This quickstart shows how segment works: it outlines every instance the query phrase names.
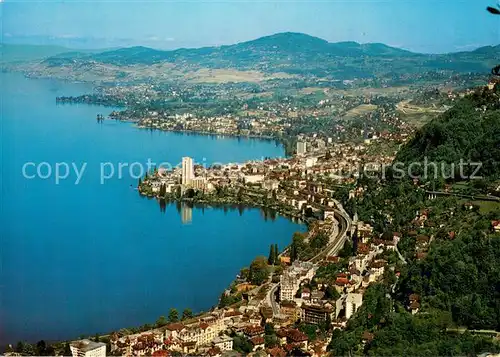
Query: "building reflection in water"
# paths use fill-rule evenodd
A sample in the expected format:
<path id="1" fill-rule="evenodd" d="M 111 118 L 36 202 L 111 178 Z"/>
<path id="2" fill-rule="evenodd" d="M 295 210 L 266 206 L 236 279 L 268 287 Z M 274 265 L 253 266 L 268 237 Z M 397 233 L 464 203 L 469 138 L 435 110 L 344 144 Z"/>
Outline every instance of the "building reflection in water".
<path id="1" fill-rule="evenodd" d="M 181 216 L 182 224 L 190 224 L 192 221 L 192 207 L 186 204 L 182 204 L 181 209 Z"/>

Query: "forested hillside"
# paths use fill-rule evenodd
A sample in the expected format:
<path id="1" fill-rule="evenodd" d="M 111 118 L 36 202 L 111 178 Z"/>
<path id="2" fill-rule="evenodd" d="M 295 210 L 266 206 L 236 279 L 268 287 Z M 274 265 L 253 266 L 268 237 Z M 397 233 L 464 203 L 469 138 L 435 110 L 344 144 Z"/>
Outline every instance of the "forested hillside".
<path id="1" fill-rule="evenodd" d="M 485 177 L 494 177 L 500 175 L 500 86 L 497 85 L 495 91 L 484 88 L 480 89 L 460 100 L 455 106 L 420 129 L 409 143 L 399 151 L 396 160 L 408 165 L 414 162 L 423 162 L 425 157 L 429 162 L 454 164 L 458 165 L 461 159 L 465 162 L 471 162 L 482 163 L 480 174 Z"/>
<path id="2" fill-rule="evenodd" d="M 398 247 L 406 262 L 399 261 L 395 271 L 385 275 L 384 283 L 369 287 L 362 306 L 348 323 L 346 331 L 335 331 L 329 348 L 336 355 L 366 354 L 376 356 L 431 356 L 476 355 L 484 351 L 492 352 L 499 351 L 500 347 L 494 331 L 500 331 L 500 233 L 493 229 L 493 222 L 500 219 L 500 204 L 493 202 L 468 202 L 460 197 L 449 196 L 430 199 L 426 191 L 429 184 L 424 179 L 416 183 L 409 178 L 384 180 L 362 177 L 358 182 L 366 191 L 362 197 L 345 201 L 351 213 L 357 212 L 360 219 L 373 225 L 377 233 L 391 238 L 396 231 L 401 237 Z M 500 143 L 500 120 L 499 95 L 500 87 L 493 90 L 482 88 L 459 101 L 453 108 L 423 127 L 409 143 L 401 149 L 397 159 L 409 163 L 422 160 L 426 156 L 433 160 L 455 163 L 461 158 L 484 161 L 484 174 L 490 182 L 499 179 Z M 409 312 L 412 299 L 419 302 L 416 315 Z M 460 184 L 472 184 L 466 180 Z"/>

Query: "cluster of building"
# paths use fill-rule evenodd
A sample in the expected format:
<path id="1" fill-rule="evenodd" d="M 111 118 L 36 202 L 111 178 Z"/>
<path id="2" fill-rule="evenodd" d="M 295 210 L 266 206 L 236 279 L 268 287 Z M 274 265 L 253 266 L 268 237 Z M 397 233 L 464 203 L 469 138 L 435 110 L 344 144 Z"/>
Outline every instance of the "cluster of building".
<path id="1" fill-rule="evenodd" d="M 204 356 L 220 356 L 226 352 L 233 350 L 235 337 L 247 340 L 252 347 L 253 351 L 266 351 L 265 342 L 265 330 L 261 323 L 265 320 L 264 315 L 258 313 L 249 306 L 236 309 L 217 309 L 211 313 L 190 321 L 171 323 L 165 326 L 134 335 L 121 336 L 117 333 L 111 334 L 111 353 L 127 356 L 141 356 L 145 355 L 160 356 L 168 356 L 175 353 L 186 354 L 194 354 Z M 277 347 L 289 352 L 295 348 L 308 349 L 308 337 L 296 328 L 290 327 L 283 327 L 276 330 Z M 88 341 L 89 345 L 78 351 L 93 349 L 95 354 L 78 354 L 76 350 L 72 355 L 79 356 L 99 357 L 103 356 L 100 344 Z M 74 341 L 71 346 L 79 344 L 83 341 Z"/>
<path id="2" fill-rule="evenodd" d="M 247 118 L 243 118 L 229 114 L 206 117 L 198 117 L 191 113 L 171 115 L 166 114 L 160 115 L 156 112 L 151 112 L 149 115 L 138 120 L 139 127 L 168 131 L 179 131 L 232 136 L 233 135 L 249 136 L 273 138 L 277 135 L 281 135 L 288 126 L 285 121 L 281 118 L 271 116 Z"/>
<path id="3" fill-rule="evenodd" d="M 382 170 L 384 165 L 388 165 L 393 161 L 393 156 L 381 155 L 372 155 L 367 153 L 367 145 L 361 144 L 339 144 L 332 146 L 327 150 L 315 141 L 299 140 L 297 144 L 298 155 L 290 158 L 280 158 L 238 163 L 219 164 L 208 166 L 195 163 L 192 158 L 184 157 L 181 165 L 168 170 L 160 166 L 154 175 L 150 175 L 144 180 L 141 192 L 149 191 L 151 195 L 166 195 L 191 189 L 209 194 L 220 188 L 228 189 L 228 194 L 239 192 L 250 198 L 258 196 L 271 200 L 280 205 L 286 206 L 295 211 L 302 211 L 308 207 L 314 210 L 319 210 L 319 206 L 333 207 L 332 190 L 328 189 L 325 180 L 334 181 L 341 183 L 352 183 L 362 170 Z M 378 165 L 367 167 L 363 165 L 368 162 L 376 162 Z"/>
<path id="4" fill-rule="evenodd" d="M 338 272 L 334 281 L 324 282 L 318 282 L 317 288 L 311 290 L 307 287 L 315 276 L 318 266 L 313 264 L 295 262 L 284 271 L 280 278 L 279 308 L 279 314 L 275 316 L 281 322 L 284 314 L 290 324 L 299 320 L 312 324 L 332 323 L 335 327 L 344 328 L 346 323 L 363 303 L 363 295 L 369 285 L 380 280 L 388 266 L 387 260 L 377 258 L 382 252 L 396 250 L 400 235 L 396 232 L 392 240 L 384 240 L 372 234 L 373 230 L 371 226 L 362 222 L 355 222 L 354 228 L 358 243 L 355 256 L 349 258 L 346 269 Z M 324 292 L 328 284 L 339 293 L 340 297 L 333 301 L 325 296 Z M 328 256 L 320 264 L 325 265 L 338 263 L 340 258 L 336 256 Z"/>

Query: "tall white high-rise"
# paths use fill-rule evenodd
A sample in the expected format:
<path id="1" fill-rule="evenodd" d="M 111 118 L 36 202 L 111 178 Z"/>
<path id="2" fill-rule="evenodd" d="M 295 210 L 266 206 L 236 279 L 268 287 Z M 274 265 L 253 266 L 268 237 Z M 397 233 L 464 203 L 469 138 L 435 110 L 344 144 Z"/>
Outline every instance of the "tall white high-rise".
<path id="1" fill-rule="evenodd" d="M 182 160 L 182 176 L 181 181 L 182 185 L 189 185 L 193 179 L 194 177 L 194 173 L 193 162 L 192 158 L 188 157 L 183 157 Z"/>
<path id="2" fill-rule="evenodd" d="M 297 154 L 300 155 L 304 155 L 306 153 L 307 149 L 307 143 L 302 141 L 298 141 L 297 144 Z"/>
<path id="3" fill-rule="evenodd" d="M 346 311 L 345 309 L 346 318 L 348 319 L 359 309 L 363 302 L 363 295 L 359 293 L 348 293 L 346 299 Z"/>

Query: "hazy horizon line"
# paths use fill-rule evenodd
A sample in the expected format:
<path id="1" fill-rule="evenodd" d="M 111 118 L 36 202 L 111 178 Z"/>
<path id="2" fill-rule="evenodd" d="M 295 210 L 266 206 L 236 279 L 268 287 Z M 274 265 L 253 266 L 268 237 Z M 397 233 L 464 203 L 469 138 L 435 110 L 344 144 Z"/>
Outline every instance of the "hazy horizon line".
<path id="1" fill-rule="evenodd" d="M 226 47 L 254 41 L 264 38 L 282 34 L 295 34 L 304 35 L 322 40 L 331 44 L 352 43 L 356 43 L 361 45 L 380 44 L 393 48 L 410 52 L 417 54 L 438 55 L 465 52 L 471 52 L 484 47 L 495 47 L 500 45 L 500 43 L 496 44 L 468 44 L 457 46 L 455 51 L 432 52 L 420 51 L 416 51 L 399 44 L 390 44 L 382 42 L 360 42 L 352 40 L 345 40 L 332 42 L 321 37 L 308 34 L 304 32 L 286 31 L 269 34 L 251 39 L 231 43 L 202 45 L 190 45 L 167 48 L 163 47 L 155 47 L 155 43 L 162 43 L 164 44 L 177 42 L 174 38 L 156 39 L 146 38 L 148 39 L 113 38 L 86 36 L 70 36 L 66 35 L 60 36 L 34 35 L 18 35 L 4 34 L 1 37 L 0 45 L 37 46 L 47 46 L 60 47 L 72 51 L 111 51 L 121 49 L 137 47 L 143 47 L 166 52 L 180 50 L 190 50 L 206 48 L 215 48 Z M 56 43 L 59 41 L 83 41 L 81 40 L 98 42 L 101 41 L 109 42 L 109 45 L 90 44 L 78 46 L 74 46 L 66 44 Z M 40 38 L 51 43 L 35 43 L 28 40 L 35 38 Z M 6 38 L 14 41 L 5 41 Z M 23 39 L 29 41 L 23 43 Z"/>

